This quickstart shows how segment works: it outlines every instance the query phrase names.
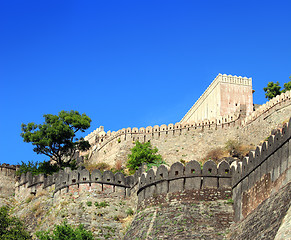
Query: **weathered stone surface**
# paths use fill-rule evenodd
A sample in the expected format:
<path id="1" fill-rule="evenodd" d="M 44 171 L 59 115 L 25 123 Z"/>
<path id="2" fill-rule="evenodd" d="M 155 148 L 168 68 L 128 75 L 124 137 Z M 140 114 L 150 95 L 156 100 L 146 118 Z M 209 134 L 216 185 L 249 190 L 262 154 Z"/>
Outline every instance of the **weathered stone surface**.
<path id="1" fill-rule="evenodd" d="M 233 214 L 232 205 L 225 200 L 204 200 L 206 201 L 193 200 L 195 195 L 199 200 L 200 193 L 195 194 L 191 191 L 176 193 L 169 193 L 168 196 L 163 195 L 162 197 L 152 198 L 152 205 L 147 203 L 147 207 L 139 211 L 124 238 L 125 240 L 138 239 L 210 239 L 224 239 L 229 227 L 233 221 Z M 204 193 L 205 198 L 207 195 L 210 199 L 215 196 L 211 194 L 212 189 L 208 189 L 209 193 Z"/>
<path id="2" fill-rule="evenodd" d="M 291 182 L 278 192 L 267 199 L 263 202 L 251 213 L 242 221 L 234 225 L 231 229 L 229 238 L 233 240 L 250 239 L 254 240 L 269 239 L 274 239 L 281 224 L 283 219 L 291 205 L 290 201 L 291 199 Z"/>

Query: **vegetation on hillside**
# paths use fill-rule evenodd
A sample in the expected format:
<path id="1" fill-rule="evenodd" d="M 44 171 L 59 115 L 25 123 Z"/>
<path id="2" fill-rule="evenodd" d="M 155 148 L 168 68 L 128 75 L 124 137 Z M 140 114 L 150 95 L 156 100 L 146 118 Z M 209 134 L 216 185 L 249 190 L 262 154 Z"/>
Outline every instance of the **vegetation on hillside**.
<path id="1" fill-rule="evenodd" d="M 79 226 L 74 228 L 65 221 L 63 223 L 59 225 L 55 225 L 55 227 L 53 231 L 52 232 L 48 231 L 40 231 L 36 233 L 36 237 L 37 236 L 39 240 L 94 240 L 92 232 L 85 229 L 83 225 L 79 225 Z"/>
<path id="2" fill-rule="evenodd" d="M 43 124 L 36 124 L 32 122 L 27 124 L 21 124 L 22 131 L 21 135 L 24 142 L 32 143 L 34 146 L 33 152 L 34 151 L 38 154 L 43 154 L 49 157 L 56 162 L 56 163 L 60 168 L 72 161 L 76 150 L 84 151 L 90 149 L 90 144 L 82 138 L 76 138 L 76 132 L 83 132 L 90 127 L 91 119 L 85 114 L 80 114 L 76 111 L 62 111 L 57 115 L 48 114 L 44 115 L 45 121 Z M 66 158 L 66 161 L 63 160 Z"/>
<path id="3" fill-rule="evenodd" d="M 207 153 L 203 159 L 203 163 L 204 162 L 208 160 L 212 160 L 217 163 L 222 159 L 226 157 L 232 157 L 236 158 L 241 159 L 251 150 L 253 149 L 253 146 L 251 145 L 247 145 L 239 143 L 237 140 L 229 140 L 226 142 L 224 147 L 218 147 L 211 150 Z"/>
<path id="4" fill-rule="evenodd" d="M 0 209 L 0 239 L 7 240 L 16 240 L 14 239 L 21 240 L 32 239 L 30 235 L 25 229 L 23 224 L 21 220 L 16 217 L 10 216 L 9 212 L 9 208 L 6 206 L 2 206 Z"/>
<path id="5" fill-rule="evenodd" d="M 139 141 L 135 141 L 135 145 L 131 150 L 131 154 L 128 155 L 127 168 L 129 169 L 129 173 L 132 174 L 144 163 L 146 163 L 149 170 L 152 166 L 158 166 L 162 164 L 165 164 L 165 160 L 164 162 L 160 154 L 157 154 L 158 150 L 155 146 L 153 149 L 150 142 L 140 143 Z"/>
<path id="6" fill-rule="evenodd" d="M 262 89 L 267 93 L 265 93 L 265 97 L 269 100 L 289 90 L 291 90 L 291 76 L 289 77 L 290 81 L 286 83 L 284 83 L 284 88 L 281 92 L 281 87 L 278 81 L 276 83 L 272 82 L 270 82 L 266 85 L 268 86 Z"/>
<path id="7" fill-rule="evenodd" d="M 41 174 L 51 175 L 56 172 L 58 172 L 61 168 L 56 164 L 52 164 L 48 161 L 38 162 L 39 161 L 34 162 L 32 161 L 28 161 L 28 163 L 26 163 L 22 161 L 22 162 L 23 163 L 19 164 L 19 168 L 16 172 L 16 175 L 19 176 L 23 173 L 31 172 L 33 176 Z M 66 167 L 70 167 L 73 170 L 77 168 L 76 161 L 72 160 L 71 162 L 65 162 L 62 167 L 62 169 Z"/>

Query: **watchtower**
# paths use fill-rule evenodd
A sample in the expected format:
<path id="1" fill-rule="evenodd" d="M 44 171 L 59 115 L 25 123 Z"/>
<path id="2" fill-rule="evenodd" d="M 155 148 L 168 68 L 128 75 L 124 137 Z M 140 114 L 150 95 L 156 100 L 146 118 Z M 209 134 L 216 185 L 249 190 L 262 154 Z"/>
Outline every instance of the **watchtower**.
<path id="1" fill-rule="evenodd" d="M 218 75 L 196 102 L 182 119 L 180 122 L 182 123 L 187 122 L 195 122 L 202 121 L 208 119 L 208 120 L 233 113 L 239 111 L 241 111 L 247 116 L 253 112 L 252 82 L 252 78 L 243 77 L 239 76 L 240 77 L 229 75 L 223 74 L 218 74 Z"/>

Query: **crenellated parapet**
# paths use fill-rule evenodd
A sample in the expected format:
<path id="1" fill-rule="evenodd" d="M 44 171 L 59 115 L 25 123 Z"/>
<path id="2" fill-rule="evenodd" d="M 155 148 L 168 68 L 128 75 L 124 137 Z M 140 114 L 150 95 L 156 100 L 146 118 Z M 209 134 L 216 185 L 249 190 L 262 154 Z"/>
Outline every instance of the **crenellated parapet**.
<path id="1" fill-rule="evenodd" d="M 47 176 L 43 174 L 32 176 L 31 172 L 21 174 L 16 185 L 17 198 L 24 198 L 32 194 L 36 194 L 43 189 L 48 189 L 52 191 L 55 196 L 68 193 L 83 191 L 89 191 L 95 190 L 99 193 L 112 194 L 117 194 L 122 197 L 129 196 L 136 185 L 137 187 L 140 176 L 144 170 L 144 165 L 138 169 L 134 175 L 130 176 L 126 176 L 120 172 L 115 173 L 108 171 L 101 172 L 100 170 L 96 169 L 90 173 L 87 169 L 80 167 L 76 170 L 71 170 L 70 168 L 66 168 L 52 175 Z"/>
<path id="2" fill-rule="evenodd" d="M 290 105 L 291 97 L 291 91 L 286 91 L 286 92 L 279 95 L 262 105 L 257 109 L 253 113 L 242 120 L 242 125 L 244 126 L 252 122 L 264 114 L 269 112 L 271 110 L 276 108 L 276 106 L 281 105 L 285 103 L 289 103 Z"/>
<path id="3" fill-rule="evenodd" d="M 174 124 L 171 123 L 167 125 L 165 124 L 138 128 L 136 127 L 131 128 L 131 127 L 121 129 L 117 131 L 99 132 L 97 135 L 93 132 L 84 138 L 89 140 L 92 147 L 92 152 L 99 151 L 104 147 L 110 143 L 114 141 L 138 141 L 143 142 L 148 141 L 154 139 L 161 139 L 166 137 L 179 136 L 188 132 L 193 131 L 200 132 L 206 129 L 211 129 L 215 130 L 229 127 L 239 125 L 240 123 L 240 113 L 236 111 L 236 113 L 223 116 L 213 119 L 196 122 L 182 123 L 179 122 Z"/>
<path id="4" fill-rule="evenodd" d="M 160 196 L 158 195 L 186 191 L 196 191 L 198 192 L 209 189 L 215 190 L 222 189 L 231 189 L 231 171 L 229 163 L 223 161 L 216 165 L 212 160 L 206 161 L 202 167 L 199 162 L 194 160 L 189 162 L 185 166 L 181 163 L 177 162 L 170 166 L 162 165 L 157 168 L 152 168 L 147 172 L 142 174 L 140 179 L 138 191 L 137 191 L 139 203 L 150 198 Z"/>
<path id="5" fill-rule="evenodd" d="M 231 167 L 233 175 L 232 178 L 232 184 L 233 194 L 235 201 L 235 220 L 237 221 L 245 217 L 273 192 L 274 188 L 278 189 L 290 182 L 291 178 L 291 117 L 289 123 L 285 124 L 283 128 L 274 135 L 269 136 L 268 141 L 265 141 L 262 145 L 257 147 L 255 151 L 250 151 L 247 157 L 244 158 L 242 162 L 234 162 Z"/>

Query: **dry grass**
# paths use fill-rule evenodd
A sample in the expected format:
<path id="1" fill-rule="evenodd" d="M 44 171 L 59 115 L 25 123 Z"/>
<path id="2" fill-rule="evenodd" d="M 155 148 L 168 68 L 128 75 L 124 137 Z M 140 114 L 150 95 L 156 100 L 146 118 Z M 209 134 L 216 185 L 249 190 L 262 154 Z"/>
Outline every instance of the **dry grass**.
<path id="1" fill-rule="evenodd" d="M 229 155 L 227 151 L 223 148 L 221 147 L 217 147 L 219 148 L 216 148 L 208 152 L 205 157 L 203 161 L 204 162 L 210 159 L 211 160 L 212 160 L 217 163 L 220 162 L 218 161 L 224 157 L 228 157 Z"/>
<path id="2" fill-rule="evenodd" d="M 102 162 L 99 163 L 91 164 L 88 163 L 84 164 L 85 168 L 90 172 L 91 172 L 95 169 L 99 169 L 101 171 L 110 170 L 111 168 L 111 166 L 109 164 Z"/>
<path id="3" fill-rule="evenodd" d="M 26 203 L 30 203 L 35 197 L 34 195 L 30 195 L 25 201 Z"/>
<path id="4" fill-rule="evenodd" d="M 122 160 L 117 160 L 115 163 L 115 169 L 119 171 L 122 169 Z"/>
<path id="5" fill-rule="evenodd" d="M 48 195 L 48 192 L 46 190 L 42 189 L 41 191 L 37 191 L 36 197 L 37 195 L 37 197 L 46 196 Z"/>
<path id="6" fill-rule="evenodd" d="M 124 234 L 126 233 L 130 226 L 133 220 L 134 216 L 130 215 L 132 216 L 127 216 L 127 217 L 120 220 L 120 221 L 122 224 L 122 229 L 124 230 L 122 230 Z"/>
<path id="7" fill-rule="evenodd" d="M 40 201 L 38 201 L 35 203 L 34 204 L 31 209 L 31 211 L 35 213 L 35 217 L 38 217 L 43 211 L 41 207 L 40 206 Z"/>

